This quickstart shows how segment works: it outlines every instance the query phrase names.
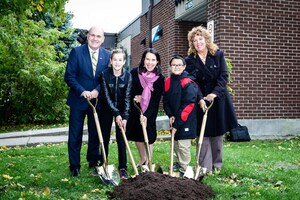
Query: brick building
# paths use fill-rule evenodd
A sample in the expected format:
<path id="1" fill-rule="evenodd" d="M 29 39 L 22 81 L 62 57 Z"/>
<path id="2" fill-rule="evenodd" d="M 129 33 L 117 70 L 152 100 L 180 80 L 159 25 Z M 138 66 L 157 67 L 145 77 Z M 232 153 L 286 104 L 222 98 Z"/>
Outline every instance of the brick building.
<path id="1" fill-rule="evenodd" d="M 124 47 L 128 54 L 129 65 L 135 68 L 138 64 L 143 50 L 149 46 L 149 31 L 157 28 L 156 34 L 160 38 L 152 42 L 152 46 L 160 52 L 164 74 L 168 77 L 168 62 L 171 56 L 176 52 L 186 57 L 188 48 L 187 33 L 193 26 L 213 24 L 212 29 L 215 43 L 224 51 L 226 57 L 232 59 L 233 70 L 231 76 L 233 80 L 231 86 L 234 92 L 233 101 L 239 122 L 248 126 L 251 135 L 258 135 L 267 138 L 276 135 L 296 135 L 300 133 L 300 0 L 288 0 L 284 1 L 276 0 L 196 0 L 142 0 L 142 13 L 118 34 L 118 45 Z"/>

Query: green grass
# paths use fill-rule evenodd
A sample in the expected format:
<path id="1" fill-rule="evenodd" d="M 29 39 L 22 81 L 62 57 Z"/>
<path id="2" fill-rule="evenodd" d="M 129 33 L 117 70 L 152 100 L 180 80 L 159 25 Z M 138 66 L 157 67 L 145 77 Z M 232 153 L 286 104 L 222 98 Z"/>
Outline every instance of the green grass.
<path id="1" fill-rule="evenodd" d="M 203 179 L 203 183 L 211 186 L 216 194 L 215 199 L 265 199 L 280 200 L 284 199 L 289 200 L 298 199 L 300 195 L 300 169 L 300 137 L 292 139 L 282 140 L 254 141 L 243 143 L 236 143 L 224 142 L 224 164 L 220 175 L 213 174 L 207 176 Z M 81 157 L 82 169 L 80 178 L 72 178 L 69 173 L 68 166 L 67 144 L 59 144 L 57 145 L 42 145 L 34 147 L 30 147 L 0 148 L 0 199 L 106 199 L 105 191 L 112 190 L 111 186 L 103 185 L 98 177 L 93 177 L 89 175 L 89 171 L 85 157 L 87 146 L 83 144 Z M 169 151 L 170 143 L 159 141 L 155 145 L 153 163 L 158 163 L 162 165 L 164 171 L 168 171 L 169 159 Z M 109 162 L 117 167 L 116 143 L 112 143 L 110 147 Z M 138 155 L 133 143 L 130 143 L 133 155 L 137 162 Z M 129 174 L 134 174 L 129 162 Z M 193 157 L 195 154 L 195 145 L 192 149 Z M 193 159 L 192 166 L 195 163 Z"/>

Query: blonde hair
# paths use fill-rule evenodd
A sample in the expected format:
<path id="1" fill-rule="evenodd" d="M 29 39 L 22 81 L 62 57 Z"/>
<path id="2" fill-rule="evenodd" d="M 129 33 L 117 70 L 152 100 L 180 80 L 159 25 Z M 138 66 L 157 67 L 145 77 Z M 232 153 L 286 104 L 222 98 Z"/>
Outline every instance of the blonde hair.
<path id="1" fill-rule="evenodd" d="M 209 52 L 214 56 L 218 49 L 218 47 L 214 42 L 213 44 L 211 36 L 210 34 L 206 28 L 202 26 L 197 26 L 199 27 L 194 27 L 190 32 L 189 30 L 188 37 L 189 46 L 188 55 L 193 54 L 196 56 L 197 55 L 197 51 L 194 46 L 193 43 L 194 38 L 197 34 L 197 36 L 202 36 L 204 37 L 206 42 L 206 46 Z"/>
<path id="2" fill-rule="evenodd" d="M 118 49 L 114 49 L 111 51 L 111 55 L 110 59 L 112 59 L 115 54 L 120 54 L 118 53 L 123 54 L 123 59 L 126 60 L 126 55 L 124 51 L 120 48 L 116 48 Z"/>

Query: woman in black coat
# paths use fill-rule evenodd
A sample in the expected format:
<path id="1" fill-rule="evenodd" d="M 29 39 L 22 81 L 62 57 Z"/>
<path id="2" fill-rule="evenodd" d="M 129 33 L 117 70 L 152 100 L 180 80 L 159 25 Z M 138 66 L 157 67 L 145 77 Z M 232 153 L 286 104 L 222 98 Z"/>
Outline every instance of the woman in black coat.
<path id="1" fill-rule="evenodd" d="M 148 48 L 143 52 L 139 67 L 135 68 L 131 70 L 132 79 L 131 102 L 131 106 L 129 118 L 127 124 L 127 129 L 126 133 L 128 137 L 128 140 L 135 141 L 135 143 L 139 152 L 140 158 L 138 165 L 139 166 L 147 164 L 147 158 L 142 128 L 140 121 L 144 121 L 146 124 L 146 128 L 149 142 L 150 146 L 150 152 L 152 157 L 153 148 L 153 144 L 157 138 L 156 127 L 156 120 L 158 112 L 159 106 L 160 101 L 163 93 L 164 83 L 164 77 L 161 73 L 161 62 L 160 57 L 157 51 L 153 48 Z M 134 105 L 134 100 L 141 108 L 144 115 L 141 116 L 139 111 Z"/>
<path id="2" fill-rule="evenodd" d="M 200 164 L 203 168 L 207 168 L 207 172 L 214 170 L 220 170 L 222 166 L 223 135 L 228 131 L 238 126 L 234 110 L 229 93 L 226 87 L 228 80 L 228 69 L 223 52 L 219 50 L 217 45 L 212 42 L 210 33 L 203 26 L 199 26 L 193 28 L 188 34 L 189 47 L 188 56 L 186 59 L 187 66 L 186 71 L 190 73 L 198 85 L 205 100 L 209 102 L 214 102 L 213 105 L 208 112 L 208 116 L 200 156 Z M 203 117 L 203 112 L 199 109 L 198 116 L 198 135 Z M 204 104 L 199 105 L 204 112 L 208 107 Z"/>

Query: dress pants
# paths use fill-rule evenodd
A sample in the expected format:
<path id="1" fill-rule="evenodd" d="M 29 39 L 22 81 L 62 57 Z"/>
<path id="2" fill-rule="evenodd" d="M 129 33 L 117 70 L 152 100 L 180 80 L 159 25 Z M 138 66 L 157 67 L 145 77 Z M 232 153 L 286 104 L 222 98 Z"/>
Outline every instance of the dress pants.
<path id="1" fill-rule="evenodd" d="M 203 140 L 200 155 L 200 166 L 204 168 L 207 168 L 207 172 L 209 172 L 213 170 L 214 169 L 221 169 L 222 165 L 223 142 L 223 136 L 218 136 L 216 137 L 203 137 Z"/>
<path id="2" fill-rule="evenodd" d="M 90 164 L 96 164 L 100 160 L 99 145 L 99 141 L 97 132 L 95 122 L 94 116 L 91 107 L 86 110 L 79 110 L 75 108 L 71 108 L 70 111 L 69 130 L 68 145 L 68 149 L 70 168 L 71 172 L 74 169 L 80 169 L 80 153 L 82 145 L 83 127 L 86 114 L 88 118 L 88 147 L 86 156 L 87 160 Z"/>

